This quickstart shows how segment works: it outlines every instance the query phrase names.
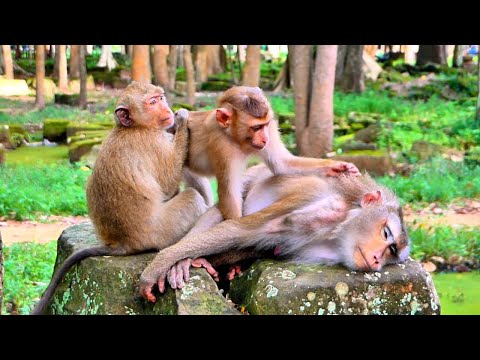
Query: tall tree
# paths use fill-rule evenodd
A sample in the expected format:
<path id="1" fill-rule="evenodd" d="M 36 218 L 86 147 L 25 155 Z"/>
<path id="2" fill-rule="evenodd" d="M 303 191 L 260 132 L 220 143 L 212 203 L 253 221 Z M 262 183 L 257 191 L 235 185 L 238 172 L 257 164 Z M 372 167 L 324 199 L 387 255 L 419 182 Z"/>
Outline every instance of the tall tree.
<path id="1" fill-rule="evenodd" d="M 68 73 L 67 66 L 66 49 L 66 45 L 58 45 L 57 53 L 58 61 L 58 86 L 60 91 L 64 92 L 68 91 Z"/>
<path id="2" fill-rule="evenodd" d="M 52 76 L 53 78 L 58 80 L 59 76 L 59 65 L 60 61 L 59 54 L 59 49 L 60 45 L 52 45 L 52 47 L 54 55 L 54 61 L 53 74 Z"/>
<path id="3" fill-rule="evenodd" d="M 225 50 L 222 45 L 207 45 L 207 71 L 208 75 L 219 73 L 225 71 L 226 63 L 226 59 Z"/>
<path id="4" fill-rule="evenodd" d="M 337 45 L 317 45 L 315 62 L 312 62 L 312 46 L 308 45 L 292 46 L 291 59 L 293 63 L 294 86 L 295 90 L 296 138 L 299 154 L 303 156 L 318 157 L 323 156 L 332 149 L 333 133 L 333 99 L 337 53 Z"/>
<path id="5" fill-rule="evenodd" d="M 105 67 L 110 71 L 116 67 L 118 66 L 118 64 L 113 56 L 113 54 L 111 49 L 111 45 L 102 45 L 102 50 L 100 58 L 97 64 L 97 67 Z"/>
<path id="6" fill-rule="evenodd" d="M 286 59 L 283 65 L 281 70 L 278 75 L 275 81 L 274 86 L 273 92 L 278 92 L 282 91 L 286 88 L 290 88 L 292 86 L 291 83 L 291 76 L 290 69 L 291 67 L 289 57 L 290 59 L 290 54 L 288 54 Z"/>
<path id="7" fill-rule="evenodd" d="M 133 45 L 126 45 L 126 52 L 129 57 L 132 58 L 133 54 Z"/>
<path id="8" fill-rule="evenodd" d="M 335 85 L 339 86 L 344 92 L 355 92 L 359 93 L 364 91 L 365 87 L 364 81 L 363 62 L 363 45 L 339 45 L 335 75 Z"/>
<path id="9" fill-rule="evenodd" d="M 243 70 L 242 85 L 255 87 L 259 86 L 260 78 L 260 64 L 261 60 L 260 55 L 260 45 L 248 45 L 247 48 L 245 65 Z"/>
<path id="10" fill-rule="evenodd" d="M 35 45 L 36 76 L 36 99 L 35 104 L 36 108 L 41 109 L 45 108 L 45 45 Z"/>
<path id="11" fill-rule="evenodd" d="M 169 80 L 168 65 L 167 59 L 169 51 L 169 45 L 154 45 L 153 64 L 153 68 L 155 83 L 167 89 L 169 84 Z"/>
<path id="12" fill-rule="evenodd" d="M 79 64 L 80 82 L 80 86 L 79 105 L 81 109 L 87 109 L 87 78 L 86 55 L 86 45 L 79 45 Z"/>
<path id="13" fill-rule="evenodd" d="M 463 61 L 463 56 L 468 47 L 468 45 L 455 45 L 454 50 L 453 56 L 452 67 L 457 68 L 462 67 Z"/>
<path id="14" fill-rule="evenodd" d="M 169 53 L 168 58 L 168 79 L 169 77 L 168 84 L 168 89 L 171 94 L 175 89 L 176 76 L 176 72 L 178 61 L 178 45 L 170 45 Z"/>
<path id="15" fill-rule="evenodd" d="M 71 45 L 70 58 L 69 67 L 70 72 L 69 74 L 71 79 L 78 79 L 80 75 L 79 72 L 79 45 Z"/>
<path id="16" fill-rule="evenodd" d="M 195 48 L 195 71 L 196 81 L 202 83 L 208 81 L 208 45 L 196 45 Z"/>
<path id="17" fill-rule="evenodd" d="M 446 47 L 445 45 L 420 45 L 419 50 L 417 56 L 417 65 L 424 65 L 428 63 L 431 63 L 443 65 L 447 64 Z"/>
<path id="18" fill-rule="evenodd" d="M 132 68 L 132 80 L 147 83 L 151 83 L 150 57 L 149 45 L 133 45 Z"/>
<path id="19" fill-rule="evenodd" d="M 6 79 L 14 79 L 13 61 L 12 56 L 11 49 L 10 45 L 1 45 L 3 54 L 3 61 L 4 71 Z"/>
<path id="20" fill-rule="evenodd" d="M 195 83 L 194 70 L 191 51 L 191 45 L 183 45 L 183 56 L 186 73 L 187 79 L 187 104 L 193 105 L 195 101 Z"/>

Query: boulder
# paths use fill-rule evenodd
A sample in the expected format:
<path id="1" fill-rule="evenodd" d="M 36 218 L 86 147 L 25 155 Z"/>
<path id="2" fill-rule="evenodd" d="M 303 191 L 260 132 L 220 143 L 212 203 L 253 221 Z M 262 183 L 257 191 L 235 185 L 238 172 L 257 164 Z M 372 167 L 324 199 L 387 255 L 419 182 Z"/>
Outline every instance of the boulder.
<path id="1" fill-rule="evenodd" d="M 50 141 L 57 142 L 65 142 L 67 139 L 67 128 L 70 122 L 69 120 L 63 119 L 47 119 L 44 121 L 43 134 L 44 138 Z"/>
<path id="2" fill-rule="evenodd" d="M 79 94 L 72 94 L 59 93 L 55 94 L 55 104 L 63 104 L 73 106 L 78 106 L 79 104 L 80 99 Z"/>
<path id="3" fill-rule="evenodd" d="M 378 176 L 382 176 L 392 172 L 394 168 L 387 154 L 381 151 L 373 151 L 363 150 L 361 151 L 353 151 L 349 153 L 345 153 L 341 155 L 336 155 L 331 159 L 341 161 L 350 162 L 356 165 L 358 169 L 362 172 L 367 171 L 371 175 Z"/>
<path id="4" fill-rule="evenodd" d="M 16 79 L 14 80 L 0 79 L 0 96 L 24 96 L 29 95 L 30 91 L 27 84 L 25 80 Z"/>
<path id="5" fill-rule="evenodd" d="M 233 280 L 230 290 L 230 296 L 235 303 L 244 307 L 252 315 L 321 315 L 388 314 L 402 315 L 413 314 L 431 315 L 440 314 L 440 303 L 431 277 L 416 260 L 408 259 L 405 263 L 386 266 L 381 272 L 351 271 L 341 266 L 306 265 L 270 260 L 258 260 L 240 276 Z"/>
<path id="6" fill-rule="evenodd" d="M 170 288 L 163 294 L 157 294 L 157 301 L 154 305 L 142 299 L 138 292 L 139 280 L 141 273 L 147 265 L 154 257 L 156 253 L 148 253 L 134 256 L 111 257 L 107 256 L 87 258 L 71 269 L 59 286 L 46 310 L 47 314 L 66 314 L 70 315 L 91 314 L 99 315 L 108 314 L 122 315 L 129 314 L 155 315 L 166 314 L 192 315 L 199 314 L 241 314 L 221 294 L 211 276 L 203 269 L 192 269 L 190 280 L 182 290 L 174 290 Z M 67 228 L 59 238 L 57 252 L 56 269 L 73 251 L 86 247 L 98 244 L 92 225 L 89 221 Z"/>
<path id="7" fill-rule="evenodd" d="M 69 83 L 69 88 L 70 92 L 75 93 L 79 93 L 80 91 L 80 80 L 78 79 L 71 79 Z M 91 91 L 95 90 L 95 83 L 94 78 L 92 75 L 88 75 L 87 78 L 87 91 Z"/>
<path id="8" fill-rule="evenodd" d="M 52 79 L 48 78 L 46 78 L 44 79 L 45 91 L 45 97 L 49 99 L 54 98 L 57 88 L 55 83 Z M 32 86 L 35 90 L 36 88 L 36 80 L 37 79 L 33 78 L 32 82 Z"/>
<path id="9" fill-rule="evenodd" d="M 86 165 L 87 166 L 91 169 L 93 169 L 95 164 L 95 162 L 98 156 L 99 151 L 101 147 L 101 144 L 97 144 L 92 147 L 89 153 L 81 157 L 80 161 L 84 161 Z"/>

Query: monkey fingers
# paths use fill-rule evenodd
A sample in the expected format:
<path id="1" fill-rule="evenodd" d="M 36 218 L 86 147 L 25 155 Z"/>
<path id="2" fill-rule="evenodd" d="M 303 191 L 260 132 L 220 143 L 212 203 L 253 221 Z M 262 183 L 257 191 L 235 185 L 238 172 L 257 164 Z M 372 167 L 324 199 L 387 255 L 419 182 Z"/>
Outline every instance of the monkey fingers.
<path id="1" fill-rule="evenodd" d="M 338 176 L 343 173 L 354 175 L 356 176 L 360 176 L 361 174 L 357 167 L 354 164 L 345 162 L 337 162 L 336 164 L 329 168 L 326 174 L 326 176 L 332 176 L 330 177 Z"/>
<path id="2" fill-rule="evenodd" d="M 197 259 L 193 259 L 191 264 L 192 266 L 197 268 L 204 267 L 207 271 L 214 279 L 217 283 L 219 280 L 219 275 L 218 273 L 208 261 L 204 258 L 195 258 Z"/>
<path id="3" fill-rule="evenodd" d="M 167 279 L 170 285 L 174 289 L 180 289 L 183 287 L 184 283 L 189 281 L 189 270 L 192 260 L 189 258 L 182 260 L 178 262 L 168 271 L 167 275 Z"/>
<path id="4" fill-rule="evenodd" d="M 241 266 L 237 264 L 238 265 L 235 265 L 231 266 L 227 274 L 227 279 L 230 281 L 234 279 L 236 275 L 240 275 L 242 273 L 241 270 Z"/>
<path id="5" fill-rule="evenodd" d="M 139 292 L 145 300 L 147 300 L 153 303 L 156 301 L 156 297 L 154 296 L 152 292 L 155 282 L 151 282 L 141 281 L 140 288 Z"/>

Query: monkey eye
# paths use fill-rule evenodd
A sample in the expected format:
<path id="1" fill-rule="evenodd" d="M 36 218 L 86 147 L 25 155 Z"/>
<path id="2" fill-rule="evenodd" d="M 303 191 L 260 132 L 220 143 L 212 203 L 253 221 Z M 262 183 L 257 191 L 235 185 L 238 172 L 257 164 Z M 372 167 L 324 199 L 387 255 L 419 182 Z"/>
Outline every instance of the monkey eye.
<path id="1" fill-rule="evenodd" d="M 253 131 L 257 131 L 261 129 L 263 126 L 264 125 L 259 125 L 255 126 L 251 127 L 251 128 Z"/>
<path id="2" fill-rule="evenodd" d="M 150 105 L 154 105 L 157 101 L 155 98 L 151 98 L 153 99 L 150 99 L 149 103 Z"/>
<path id="3" fill-rule="evenodd" d="M 383 230 L 383 234 L 386 240 L 387 240 L 393 236 L 391 231 L 389 227 L 387 226 L 385 226 Z"/>
<path id="4" fill-rule="evenodd" d="M 398 254 L 398 249 L 396 244 L 393 244 L 389 246 L 389 249 L 391 253 L 393 256 L 397 256 Z"/>

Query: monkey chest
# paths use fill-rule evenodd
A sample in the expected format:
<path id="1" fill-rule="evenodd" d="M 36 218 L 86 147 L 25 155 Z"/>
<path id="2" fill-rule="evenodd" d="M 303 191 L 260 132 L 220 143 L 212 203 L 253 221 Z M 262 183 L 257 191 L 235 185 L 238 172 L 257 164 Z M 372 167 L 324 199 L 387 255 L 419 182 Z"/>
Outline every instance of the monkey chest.
<path id="1" fill-rule="evenodd" d="M 191 170 L 199 174 L 204 175 L 214 175 L 214 170 L 209 158 L 208 153 L 205 151 L 202 152 L 195 153 L 194 155 L 191 151 L 189 154 L 187 165 Z"/>

